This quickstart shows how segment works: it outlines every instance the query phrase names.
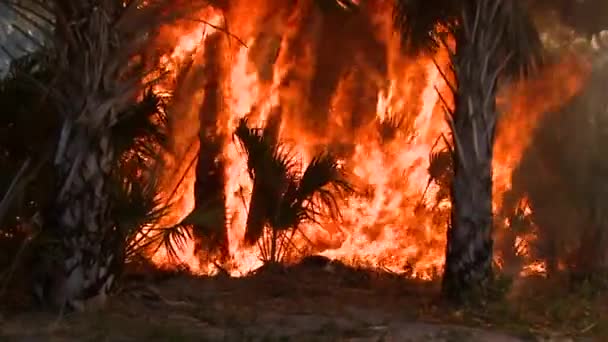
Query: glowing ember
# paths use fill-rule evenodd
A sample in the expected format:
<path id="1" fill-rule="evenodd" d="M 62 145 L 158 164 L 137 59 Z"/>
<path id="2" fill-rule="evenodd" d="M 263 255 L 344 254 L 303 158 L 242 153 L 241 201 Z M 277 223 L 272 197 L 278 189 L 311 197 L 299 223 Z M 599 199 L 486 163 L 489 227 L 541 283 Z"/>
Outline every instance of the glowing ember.
<path id="1" fill-rule="evenodd" d="M 306 250 L 351 263 L 383 268 L 421 278 L 432 278 L 443 267 L 449 203 L 438 201 L 440 188 L 432 183 L 427 192 L 429 156 L 441 134 L 447 131 L 437 91 L 446 92 L 446 85 L 431 58 L 409 59 L 399 53 L 397 39 L 390 29 L 390 7 L 373 8 L 373 14 L 353 13 L 353 17 L 369 15 L 374 35 L 386 48 L 384 59 L 387 74 L 368 72 L 372 81 L 367 83 L 377 95 L 376 116 L 352 130 L 347 124 L 354 120 L 354 102 L 361 100 L 351 94 L 357 70 L 371 67 L 358 60 L 361 51 L 349 51 L 350 70 L 344 72 L 331 100 L 329 117 L 322 125 L 327 131 L 320 135 L 307 126 L 308 121 L 321 120 L 318 112 L 309 118 L 311 85 L 320 60 L 328 56 L 316 51 L 326 33 L 322 13 L 301 2 L 294 8 L 272 8 L 271 2 L 259 1 L 261 7 L 237 6 L 226 16 L 232 30 L 249 48 L 229 36 L 203 24 L 165 28 L 165 37 L 174 37 L 175 46 L 159 60 L 172 74 L 172 83 L 159 85 L 159 90 L 171 89 L 175 84 L 180 65 L 194 53 L 200 54 L 206 39 L 215 34 L 223 34 L 226 41 L 222 91 L 226 100 L 221 130 L 229 137 L 239 119 L 251 113 L 253 124 L 260 125 L 275 109 L 282 113 L 281 137 L 293 142 L 305 162 L 322 145 L 333 147 L 346 145 L 348 151 L 342 156 L 344 167 L 352 172 L 355 183 L 362 193 L 347 199 L 343 212 L 343 223 L 329 222 L 322 227 L 308 226 L 301 229 L 313 244 Z M 539 80 L 510 86 L 501 98 L 507 113 L 499 128 L 494 169 L 495 177 L 495 211 L 499 208 L 502 194 L 510 188 L 512 170 L 517 164 L 528 142 L 527 137 L 541 114 L 564 101 L 579 89 L 582 77 L 575 73 L 561 76 L 567 82 L 556 82 L 548 77 L 553 71 L 549 70 Z M 235 275 L 243 274 L 261 265 L 257 248 L 244 247 L 243 241 L 251 184 L 246 168 L 246 158 L 230 137 L 223 148 L 226 175 L 225 193 L 229 219 L 228 238 L 231 261 L 225 267 Z M 168 221 L 178 222 L 194 208 L 194 171 L 192 167 L 176 195 L 178 200 Z M 198 133 L 198 123 L 179 118 L 174 140 L 178 148 L 185 151 Z M 195 272 L 212 272 L 214 268 L 194 256 L 194 244 L 191 240 L 180 258 Z M 538 100 L 530 88 L 566 84 L 566 88 L 542 92 L 556 95 Z M 378 125 L 387 124 L 396 118 L 402 118 L 393 136 L 378 131 Z M 199 13 L 201 18 L 220 26 L 225 22 L 216 12 Z M 188 102 L 198 110 L 202 94 L 200 88 L 190 92 Z M 447 66 L 447 51 L 439 51 L 433 58 L 441 68 Z M 525 273 L 543 271 L 544 264 L 531 263 L 524 268 Z M 152 260 L 160 264 L 168 262 L 161 250 Z M 175 174 L 168 172 L 167 189 L 176 183 Z M 188 112 L 193 108 L 181 109 L 180 118 L 193 118 Z M 175 170 L 188 168 L 182 165 L 173 165 Z M 572 60 L 563 63 L 576 66 Z M 190 163 L 190 157 L 179 162 Z M 272 78 L 267 77 L 269 68 Z"/>

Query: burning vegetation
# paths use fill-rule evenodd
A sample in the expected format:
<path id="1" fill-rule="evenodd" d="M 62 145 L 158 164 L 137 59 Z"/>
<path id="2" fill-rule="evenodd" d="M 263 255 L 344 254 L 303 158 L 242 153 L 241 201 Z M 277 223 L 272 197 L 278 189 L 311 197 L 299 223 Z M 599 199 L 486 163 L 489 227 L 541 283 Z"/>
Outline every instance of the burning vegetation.
<path id="1" fill-rule="evenodd" d="M 443 277 L 443 295 L 457 300 L 500 277 L 555 276 L 566 273 L 584 277 L 602 273 L 607 263 L 601 147 L 606 128 L 606 64 L 600 54 L 603 36 L 594 29 L 588 51 L 552 47 L 554 32 L 539 30 L 535 14 L 549 5 L 537 2 L 529 7 L 515 0 L 433 1 L 322 1 L 251 0 L 186 2 L 176 1 L 85 1 L 76 6 L 59 0 L 26 2 L 0 1 L 26 24 L 41 30 L 38 51 L 14 59 L 0 86 L 2 169 L 0 216 L 6 285 L 14 278 L 15 265 L 37 265 L 33 275 L 26 275 L 41 302 L 79 309 L 92 298 L 104 297 L 128 269 L 147 262 L 163 269 L 184 269 L 192 274 L 246 276 L 266 265 L 292 265 L 318 255 L 348 266 L 380 270 L 405 278 L 433 281 Z"/>

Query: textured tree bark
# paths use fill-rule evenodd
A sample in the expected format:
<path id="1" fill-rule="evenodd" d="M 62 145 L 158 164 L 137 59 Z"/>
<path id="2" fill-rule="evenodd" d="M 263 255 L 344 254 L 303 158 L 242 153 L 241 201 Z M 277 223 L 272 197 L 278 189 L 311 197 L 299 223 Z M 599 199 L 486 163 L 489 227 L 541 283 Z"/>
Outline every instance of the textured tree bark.
<path id="1" fill-rule="evenodd" d="M 456 157 L 454 163 L 454 177 L 452 187 L 452 202 L 451 225 L 448 230 L 447 240 L 446 263 L 443 281 L 443 292 L 449 298 L 458 299 L 467 292 L 483 286 L 491 278 L 493 249 L 492 230 L 493 221 L 492 210 L 492 146 L 490 141 L 476 142 L 475 136 L 480 137 L 486 135 L 484 125 L 477 122 L 478 131 L 474 131 L 476 125 L 468 120 L 469 113 L 457 110 L 455 117 L 456 133 L 460 141 L 456 148 L 458 153 L 464 156 L 465 162 Z M 474 106 L 474 110 L 484 110 L 479 106 Z M 476 158 L 476 148 L 479 152 L 480 157 Z M 456 100 L 458 108 L 462 108 L 458 103 L 463 102 Z M 495 112 L 487 114 L 495 115 Z"/>
<path id="2" fill-rule="evenodd" d="M 196 179 L 194 188 L 195 202 L 195 210 L 204 210 L 208 208 L 225 208 L 225 172 L 222 154 L 226 137 L 218 124 L 223 109 L 222 76 L 221 60 L 223 51 L 222 46 L 223 35 L 215 35 L 207 39 L 205 45 L 205 64 L 204 73 L 206 77 L 204 100 L 199 112 L 200 129 L 199 134 L 199 154 L 196 169 Z M 219 253 L 223 257 L 228 257 L 228 240 L 226 228 L 226 214 L 224 209 L 222 213 L 221 221 L 217 227 L 198 227 L 194 229 L 197 247 L 197 252 L 207 251 L 211 253 Z"/>
<path id="3" fill-rule="evenodd" d="M 455 80 L 454 91 L 454 108 L 448 118 L 453 138 L 453 154 L 454 170 L 452 186 L 452 197 L 451 220 L 447 235 L 446 260 L 442 287 L 445 297 L 457 302 L 485 287 L 492 275 L 493 248 L 492 175 L 492 164 L 496 122 L 498 115 L 496 104 L 497 77 L 500 70 L 500 63 L 492 47 L 500 35 L 491 29 L 494 20 L 492 12 L 494 7 L 489 0 L 476 0 L 475 5 L 463 6 L 463 21 L 454 33 L 455 49 L 451 57 Z"/>
<path id="4" fill-rule="evenodd" d="M 65 153 L 56 160 L 59 177 L 62 181 L 49 224 L 60 244 L 59 255 L 59 263 L 49 270 L 52 281 L 38 289 L 46 303 L 60 309 L 65 308 L 83 310 L 85 304 L 96 298 L 102 306 L 115 278 L 117 269 L 113 263 L 116 257 L 113 253 L 116 249 L 111 246 L 115 242 L 113 234 L 116 228 L 111 215 L 110 193 L 108 184 L 113 164 L 113 152 L 109 135 L 105 135 L 100 138 L 87 137 L 85 128 L 81 128 L 70 134 Z M 73 123 L 68 121 L 63 126 L 67 127 Z M 83 147 L 88 149 L 87 153 L 82 153 Z M 67 130 L 63 132 L 69 134 Z"/>

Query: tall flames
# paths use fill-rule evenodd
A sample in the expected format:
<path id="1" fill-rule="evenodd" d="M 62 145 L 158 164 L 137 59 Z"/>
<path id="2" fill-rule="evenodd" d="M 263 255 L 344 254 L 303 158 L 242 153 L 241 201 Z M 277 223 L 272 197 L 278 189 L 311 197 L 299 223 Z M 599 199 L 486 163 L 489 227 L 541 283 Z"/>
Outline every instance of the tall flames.
<path id="1" fill-rule="evenodd" d="M 216 129 L 225 136 L 221 153 L 224 161 L 226 205 L 229 219 L 228 234 L 230 260 L 225 267 L 235 275 L 243 274 L 260 266 L 257 248 L 244 246 L 243 239 L 251 183 L 247 174 L 245 156 L 230 136 L 240 118 L 249 115 L 253 124 L 260 125 L 272 115 L 281 114 L 280 137 L 294 143 L 303 160 L 307 161 L 322 146 L 338 152 L 361 194 L 348 198 L 342 209 L 343 221 L 301 228 L 308 239 L 306 250 L 350 263 L 380 268 L 421 278 L 430 278 L 441 270 L 444 260 L 449 201 L 437 201 L 439 186 L 429 183 L 429 155 L 444 146 L 440 137 L 447 132 L 438 92 L 448 94 L 446 85 L 433 61 L 440 67 L 447 67 L 448 54 L 440 49 L 434 56 L 408 57 L 400 53 L 398 39 L 391 27 L 391 9 L 387 1 L 368 1 L 360 11 L 323 12 L 313 1 L 240 0 L 223 13 L 210 8 L 193 16 L 199 19 L 162 28 L 158 48 L 163 54 L 158 60 L 171 75 L 157 90 L 175 92 L 171 114 L 174 151 L 163 189 L 165 196 L 178 186 L 172 198 L 176 200 L 166 223 L 180 222 L 194 207 L 195 160 L 198 152 L 199 112 L 205 93 L 205 58 L 214 58 L 206 49 L 215 48 L 220 74 L 216 91 L 221 94 L 222 106 L 213 114 L 218 124 Z M 494 183 L 495 211 L 500 213 L 502 194 L 511 187 L 511 170 L 516 166 L 541 115 L 563 103 L 577 92 L 587 69 L 574 59 L 565 59 L 545 70 L 534 80 L 505 86 L 498 102 L 504 114 L 499 126 L 495 150 Z M 212 263 L 194 254 L 194 240 L 181 253 L 181 260 L 194 272 L 209 273 L 215 270 Z M 320 76 L 333 63 L 342 67 L 336 88 L 318 89 Z M 320 113 L 318 103 L 323 96 L 328 97 L 327 111 Z M 167 263 L 163 250 L 152 257 L 157 264 Z M 363 37 L 351 28 L 365 25 L 370 33 Z M 543 268 L 534 260 L 527 260 L 529 270 Z M 381 49 L 374 51 L 360 40 L 372 41 Z M 334 47 L 343 50 L 326 51 L 336 41 L 345 43 Z M 388 125 L 395 118 L 402 118 L 401 125 Z M 538 99 L 537 91 L 542 88 L 544 96 Z M 532 238 L 522 236 L 516 241 Z"/>

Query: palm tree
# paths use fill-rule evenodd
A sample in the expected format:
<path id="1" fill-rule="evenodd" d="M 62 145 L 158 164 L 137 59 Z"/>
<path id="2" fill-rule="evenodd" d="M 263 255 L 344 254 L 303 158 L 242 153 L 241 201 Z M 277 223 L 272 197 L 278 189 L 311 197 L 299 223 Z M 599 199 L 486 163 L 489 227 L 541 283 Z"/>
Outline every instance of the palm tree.
<path id="1" fill-rule="evenodd" d="M 0 83 L 0 102 L 3 112 L 0 118 L 0 129 L 3 133 L 0 146 L 7 154 L 0 171 L 11 184 L 0 184 L 0 188 L 4 196 L 0 204 L 0 241 L 4 247 L 5 260 L 0 267 L 10 261 L 13 269 L 18 265 L 25 268 L 31 267 L 35 297 L 44 304 L 56 289 L 52 289 L 57 274 L 48 274 L 57 255 L 51 249 L 57 244 L 60 233 L 42 222 L 36 222 L 41 214 L 52 211 L 54 195 L 53 183 L 56 179 L 52 161 L 52 151 L 61 117 L 52 105 L 52 99 L 39 87 L 33 86 L 33 81 L 47 84 L 53 73 L 43 54 L 34 53 L 13 61 L 10 73 Z M 104 242 L 106 249 L 114 251 L 116 258 L 116 274 L 120 274 L 122 264 L 143 252 L 146 246 L 160 241 L 160 237 L 145 236 L 147 243 L 143 243 L 142 228 L 155 223 L 164 212 L 156 196 L 157 186 L 155 171 L 160 165 L 160 152 L 166 148 L 166 118 L 163 99 L 148 89 L 139 100 L 129 106 L 122 115 L 123 119 L 115 124 L 111 129 L 112 140 L 115 147 L 112 172 L 108 179 L 112 206 L 109 216 L 116 222 L 116 227 Z M 39 122 L 33 130 L 30 124 L 35 121 Z M 4 278 L 5 285 L 14 279 Z"/>
<path id="2" fill-rule="evenodd" d="M 222 157 L 223 148 L 226 140 L 226 134 L 222 132 L 218 124 L 219 120 L 222 116 L 223 102 L 223 95 L 221 83 L 223 76 L 221 62 L 223 50 L 222 42 L 225 37 L 221 35 L 216 35 L 208 38 L 205 42 L 204 58 L 205 62 L 203 69 L 206 77 L 204 86 L 205 94 L 203 102 L 199 112 L 200 127 L 199 132 L 199 150 L 196 168 L 196 178 L 194 190 L 195 202 L 195 212 L 212 208 L 221 208 L 222 216 L 217 225 L 211 226 L 195 225 L 194 230 L 198 245 L 211 252 L 217 252 L 222 259 L 228 256 L 228 245 L 226 225 L 225 199 L 224 188 L 225 184 L 224 161 Z"/>
<path id="3" fill-rule="evenodd" d="M 466 295 L 484 288 L 492 276 L 493 247 L 492 232 L 493 223 L 492 202 L 492 156 L 498 112 L 496 106 L 496 95 L 498 83 L 502 76 L 513 75 L 526 75 L 537 62 L 542 48 L 538 35 L 533 25 L 517 1 L 509 0 L 475 0 L 461 1 L 455 0 L 429 1 L 399 0 L 395 12 L 396 25 L 403 35 L 404 47 L 411 52 L 417 52 L 421 49 L 442 46 L 450 51 L 452 76 L 441 71 L 454 96 L 454 105 L 451 109 L 444 100 L 446 116 L 452 135 L 453 178 L 451 195 L 452 199 L 451 221 L 447 236 L 446 258 L 442 290 L 446 298 L 457 301 L 464 299 Z M 449 39 L 454 39 L 451 45 Z"/>
<path id="4" fill-rule="evenodd" d="M 281 262 L 292 246 L 292 240 L 301 225 L 308 223 L 320 224 L 320 219 L 325 215 L 333 219 L 340 218 L 339 200 L 353 192 L 353 188 L 349 183 L 337 160 L 329 153 L 322 153 L 315 156 L 304 170 L 296 155 L 285 145 L 279 142 L 271 125 L 267 125 L 263 128 L 249 128 L 246 117 L 240 121 L 235 133 L 248 157 L 248 171 L 253 183 L 245 236 L 247 242 L 252 243 L 258 242 L 263 236 L 265 231 L 269 233 L 259 242 L 262 259 L 268 262 Z"/>
<path id="5" fill-rule="evenodd" d="M 181 7 L 173 1 L 132 1 L 104 0 L 75 2 L 61 0 L 37 1 L 46 12 L 39 17 L 52 17 L 52 30 L 46 31 L 50 46 L 43 51 L 48 55 L 54 75 L 51 82 L 39 85 L 48 90 L 61 121 L 53 163 L 58 182 L 54 200 L 44 223 L 52 229 L 57 263 L 46 272 L 52 274 L 56 288 L 44 295 L 51 302 L 62 308 L 67 306 L 80 309 L 91 298 L 105 298 L 117 274 L 117 264 L 122 256 L 113 247 L 119 226 L 113 214 L 115 193 L 113 189 L 116 160 L 121 153 L 120 148 L 115 142 L 115 128 L 135 115 L 131 108 L 147 85 L 143 80 L 155 70 L 149 69 L 143 55 L 148 43 L 161 23 L 178 18 Z M 18 13 L 23 13 L 20 2 L 6 0 L 5 2 Z M 188 2 L 189 11 L 198 3 Z M 133 188 L 127 185 L 127 191 Z"/>

